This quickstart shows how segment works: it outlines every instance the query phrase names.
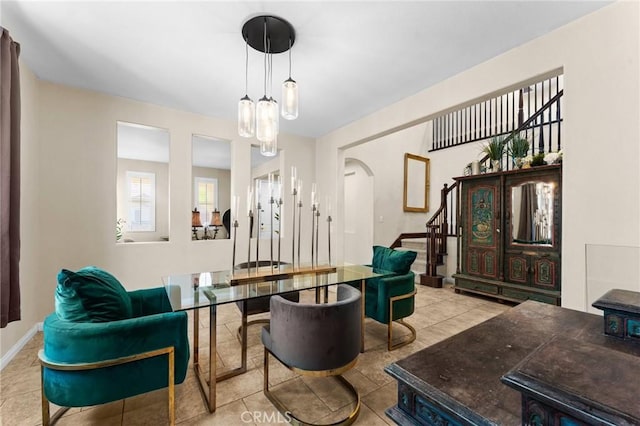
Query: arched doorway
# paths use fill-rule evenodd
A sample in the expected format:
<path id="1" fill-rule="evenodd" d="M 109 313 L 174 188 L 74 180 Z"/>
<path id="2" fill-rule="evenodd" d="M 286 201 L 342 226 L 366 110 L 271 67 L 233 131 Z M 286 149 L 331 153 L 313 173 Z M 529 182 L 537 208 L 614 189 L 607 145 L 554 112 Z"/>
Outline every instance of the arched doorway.
<path id="1" fill-rule="evenodd" d="M 370 168 L 362 161 L 352 158 L 346 158 L 344 172 L 344 204 L 345 208 L 344 235 L 344 259 L 346 263 L 361 264 L 367 264 L 371 262 L 374 234 L 374 177 Z"/>

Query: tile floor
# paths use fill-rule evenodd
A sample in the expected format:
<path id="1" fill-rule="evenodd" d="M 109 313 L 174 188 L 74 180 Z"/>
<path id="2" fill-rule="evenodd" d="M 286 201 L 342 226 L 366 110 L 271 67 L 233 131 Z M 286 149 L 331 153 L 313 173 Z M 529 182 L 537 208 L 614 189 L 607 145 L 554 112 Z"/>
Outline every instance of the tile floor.
<path id="1" fill-rule="evenodd" d="M 355 424 L 368 426 L 394 424 L 383 412 L 396 402 L 397 382 L 382 370 L 385 366 L 499 314 L 510 307 L 481 297 L 455 294 L 451 287 L 436 289 L 418 286 L 414 314 L 406 320 L 417 329 L 417 339 L 411 344 L 389 353 L 386 347 L 386 326 L 367 318 L 365 340 L 366 350 L 359 358 L 357 365 L 344 375 L 359 391 L 362 401 L 361 412 Z M 184 383 L 176 387 L 176 422 L 181 425 L 261 425 L 286 423 L 262 392 L 263 368 L 263 348 L 260 341 L 260 325 L 254 325 L 248 329 L 248 371 L 244 374 L 219 383 L 217 389 L 217 411 L 212 414 L 207 412 L 191 367 Z M 270 357 L 270 384 L 275 394 L 305 421 L 329 423 L 352 411 L 354 401 L 331 378 L 317 379 L 297 376 Z M 40 384 L 40 369 L 36 354 L 42 346 L 42 333 L 38 333 L 0 373 L 0 425 L 41 425 Z M 57 425 L 162 425 L 167 423 L 166 389 L 95 407 L 72 408 L 58 421 Z M 240 346 L 234 334 L 240 322 L 240 315 L 235 305 L 231 304 L 218 308 L 218 370 L 222 371 L 239 365 Z M 208 357 L 208 331 L 200 331 L 202 357 Z M 200 315 L 200 329 L 209 328 L 207 315 Z M 313 292 L 304 292 L 302 300 L 313 299 Z M 404 327 L 396 326 L 394 336 L 403 334 Z"/>

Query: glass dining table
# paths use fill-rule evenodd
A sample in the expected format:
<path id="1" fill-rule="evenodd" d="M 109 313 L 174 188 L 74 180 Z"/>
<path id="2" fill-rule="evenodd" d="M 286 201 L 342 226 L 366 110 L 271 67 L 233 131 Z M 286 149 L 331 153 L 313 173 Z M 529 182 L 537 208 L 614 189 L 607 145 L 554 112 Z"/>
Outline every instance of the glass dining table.
<path id="1" fill-rule="evenodd" d="M 253 280 L 236 283 L 231 271 L 203 272 L 170 275 L 163 277 L 163 283 L 173 311 L 184 311 L 193 310 L 193 365 L 199 385 L 209 411 L 214 412 L 216 408 L 216 383 L 238 375 L 247 371 L 247 301 L 255 298 L 285 294 L 305 290 L 316 290 L 316 304 L 321 301 L 322 290 L 324 290 L 324 301 L 327 302 L 327 290 L 329 286 L 345 283 L 350 284 L 358 284 L 362 293 L 361 304 L 361 352 L 364 352 L 365 284 L 367 279 L 388 276 L 393 273 L 362 265 L 341 265 L 317 272 L 312 269 L 297 272 L 294 267 L 289 272 L 285 269 L 270 277 L 260 277 L 258 272 Z M 216 375 L 216 311 L 218 306 L 236 302 L 243 303 L 241 334 L 242 345 L 240 366 L 220 375 Z M 207 374 L 203 371 L 199 357 L 199 310 L 209 308 L 209 366 Z"/>

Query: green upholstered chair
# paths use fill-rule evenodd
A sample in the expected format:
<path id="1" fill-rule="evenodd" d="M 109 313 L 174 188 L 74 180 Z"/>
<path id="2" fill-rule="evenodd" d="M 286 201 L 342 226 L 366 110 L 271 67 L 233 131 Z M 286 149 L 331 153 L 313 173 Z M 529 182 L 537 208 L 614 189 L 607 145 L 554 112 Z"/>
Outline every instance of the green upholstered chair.
<path id="1" fill-rule="evenodd" d="M 185 312 L 172 312 L 163 287 L 127 292 L 113 275 L 94 267 L 88 267 L 75 272 L 62 270 L 58 276 L 58 285 L 56 289 L 56 311 L 46 318 L 43 326 L 44 346 L 39 354 L 42 378 L 42 407 L 43 425 L 53 424 L 70 407 L 92 406 L 122 399 L 166 387 L 169 391 L 169 424 L 175 424 L 174 385 L 184 382 L 190 357 L 187 332 L 187 316 Z M 49 401 L 63 407 L 53 417 L 49 417 Z"/>
<path id="2" fill-rule="evenodd" d="M 402 320 L 414 313 L 414 297 L 416 293 L 415 284 L 415 275 L 410 269 L 417 256 L 416 252 L 408 250 L 395 250 L 380 246 L 373 246 L 372 268 L 393 272 L 395 275 L 383 278 L 375 278 L 367 280 L 365 290 L 365 316 L 387 325 L 388 329 L 388 350 L 393 350 L 413 342 L 417 336 L 414 328 Z M 396 344 L 392 344 L 393 336 L 393 321 L 408 328 L 411 333 L 408 338 Z"/>

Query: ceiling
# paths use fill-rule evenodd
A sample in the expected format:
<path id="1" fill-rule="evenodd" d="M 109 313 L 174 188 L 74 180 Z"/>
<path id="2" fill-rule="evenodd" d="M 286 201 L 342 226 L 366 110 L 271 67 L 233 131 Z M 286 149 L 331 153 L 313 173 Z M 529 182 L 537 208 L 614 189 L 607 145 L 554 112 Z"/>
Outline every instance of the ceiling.
<path id="1" fill-rule="evenodd" d="M 292 77 L 298 82 L 300 90 L 300 117 L 294 121 L 281 120 L 281 131 L 311 137 L 318 137 L 452 76 L 593 11 L 608 3 L 595 1 L 460 1 L 255 2 L 125 1 L 17 2 L 3 0 L 0 4 L 0 22 L 21 45 L 21 58 L 40 79 L 207 115 L 236 120 L 238 100 L 245 94 L 244 81 L 245 48 L 240 29 L 246 20 L 258 14 L 272 14 L 288 20 L 295 27 L 296 39 L 292 52 Z M 248 95 L 256 102 L 263 94 L 263 56 L 250 48 Z M 280 53 L 273 58 L 274 98 L 280 99 L 280 83 L 288 77 L 288 55 Z"/>

